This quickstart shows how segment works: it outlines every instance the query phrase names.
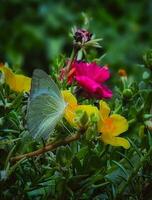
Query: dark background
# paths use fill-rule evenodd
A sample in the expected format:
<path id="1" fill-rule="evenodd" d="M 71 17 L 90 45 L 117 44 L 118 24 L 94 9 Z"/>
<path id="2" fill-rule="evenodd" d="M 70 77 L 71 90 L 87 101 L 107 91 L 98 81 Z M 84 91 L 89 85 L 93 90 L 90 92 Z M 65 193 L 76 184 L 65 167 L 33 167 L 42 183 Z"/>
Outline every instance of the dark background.
<path id="1" fill-rule="evenodd" d="M 22 71 L 30 76 L 34 68 L 42 68 L 48 71 L 49 67 L 59 55 L 64 54 L 69 58 L 72 46 L 72 39 L 69 34 L 73 26 L 82 27 L 80 28 L 87 27 L 91 32 L 95 34 L 97 38 L 101 37 L 103 38 L 102 45 L 103 48 L 97 51 L 93 50 L 91 53 L 92 57 L 99 57 L 106 53 L 106 55 L 100 64 L 107 64 L 114 69 L 126 68 L 131 72 L 133 63 L 142 63 L 142 54 L 151 46 L 152 36 L 151 32 L 152 22 L 152 17 L 151 13 L 152 9 L 152 1 L 148 0 L 138 1 L 117 0 L 113 1 L 90 0 L 86 1 L 82 0 L 72 1 L 66 0 L 62 1 L 52 0 L 0 0 L 0 62 L 7 62 L 18 72 Z M 89 19 L 89 25 L 85 24 Z"/>

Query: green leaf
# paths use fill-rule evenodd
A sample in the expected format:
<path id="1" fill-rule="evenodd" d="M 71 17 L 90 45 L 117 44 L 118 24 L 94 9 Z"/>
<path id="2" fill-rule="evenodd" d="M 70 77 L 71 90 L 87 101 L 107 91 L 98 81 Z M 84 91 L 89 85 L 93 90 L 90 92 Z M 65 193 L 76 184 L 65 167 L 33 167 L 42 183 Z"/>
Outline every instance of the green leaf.
<path id="1" fill-rule="evenodd" d="M 72 166 L 73 170 L 77 173 L 75 174 L 80 174 L 82 171 L 82 166 L 80 161 L 75 155 L 74 158 L 72 160 Z"/>
<path id="2" fill-rule="evenodd" d="M 70 148 L 68 147 L 70 146 L 63 147 L 65 146 L 61 146 L 61 147 L 57 149 L 56 156 L 56 161 L 62 165 L 60 166 L 65 166 L 70 164 L 73 156 Z"/>
<path id="3" fill-rule="evenodd" d="M 150 77 L 150 73 L 147 71 L 146 70 L 143 74 L 143 79 L 148 79 Z"/>
<path id="4" fill-rule="evenodd" d="M 139 156 L 140 157 L 142 157 L 142 153 L 141 152 L 134 142 L 129 138 L 127 138 L 132 146 Z"/>
<path id="5" fill-rule="evenodd" d="M 111 161 L 118 166 L 124 173 L 127 177 L 128 176 L 128 172 L 127 171 L 121 164 L 114 160 Z"/>
<path id="6" fill-rule="evenodd" d="M 76 155 L 76 156 L 79 160 L 84 159 L 86 155 L 88 152 L 88 147 L 87 146 L 82 148 L 81 148 Z"/>

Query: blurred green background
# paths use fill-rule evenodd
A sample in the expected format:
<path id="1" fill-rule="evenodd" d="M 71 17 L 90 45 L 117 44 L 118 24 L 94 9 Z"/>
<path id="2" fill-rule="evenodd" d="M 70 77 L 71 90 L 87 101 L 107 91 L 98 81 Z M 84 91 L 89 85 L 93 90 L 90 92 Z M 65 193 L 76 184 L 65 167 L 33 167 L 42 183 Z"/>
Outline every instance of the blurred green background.
<path id="1" fill-rule="evenodd" d="M 152 36 L 151 32 L 152 22 L 152 1 L 148 0 L 137 1 L 117 0 L 114 1 L 110 0 L 105 1 L 97 0 L 87 0 L 89 1 L 81 0 L 74 1 L 64 0 L 60 1 L 50 0 L 1 0 L 0 11 L 0 62 L 7 62 L 12 66 L 13 64 L 17 71 L 23 70 L 26 74 L 31 75 L 34 68 L 43 68 L 47 71 L 57 57 L 62 54 L 70 55 L 72 44 L 72 40 L 69 36 L 69 33 L 72 27 L 75 26 L 83 28 L 88 26 L 89 30 L 96 35 L 97 38 L 101 37 L 104 39 L 102 43 L 103 48 L 96 52 L 92 52 L 92 55 L 99 57 L 106 53 L 106 55 L 102 62 L 108 64 L 115 69 L 123 67 L 131 67 L 132 63 L 142 63 L 142 54 L 151 46 Z M 87 24 L 87 20 L 89 20 L 89 25 Z"/>

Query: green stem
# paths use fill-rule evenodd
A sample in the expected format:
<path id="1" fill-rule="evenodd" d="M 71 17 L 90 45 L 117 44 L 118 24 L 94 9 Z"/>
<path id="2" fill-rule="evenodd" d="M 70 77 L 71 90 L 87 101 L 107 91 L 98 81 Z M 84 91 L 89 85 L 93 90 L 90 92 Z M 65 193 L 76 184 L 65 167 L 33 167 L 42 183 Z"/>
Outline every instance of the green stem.
<path id="1" fill-rule="evenodd" d="M 78 52 L 78 50 L 73 49 L 71 54 L 70 59 L 68 62 L 67 66 L 66 67 L 66 72 L 68 73 L 70 70 L 72 64 Z"/>
<path id="2" fill-rule="evenodd" d="M 1 90 L 0 91 L 0 99 L 1 99 L 4 106 L 6 106 L 5 98 L 4 97 Z M 2 89 L 1 87 L 0 89 Z"/>
<path id="3" fill-rule="evenodd" d="M 127 81 L 127 77 L 121 77 L 121 80 L 123 85 L 123 89 L 127 89 L 128 88 Z"/>
<path id="4" fill-rule="evenodd" d="M 134 118 L 128 121 L 129 125 L 130 125 L 136 122 L 136 119 Z"/>
<path id="5" fill-rule="evenodd" d="M 122 107 L 121 103 L 113 112 L 113 114 L 117 114 L 120 110 Z"/>
<path id="6" fill-rule="evenodd" d="M 117 200 L 122 199 L 121 196 L 124 192 L 129 184 L 130 184 L 132 180 L 136 175 L 142 166 L 144 166 L 150 156 L 151 156 L 152 152 L 152 145 L 151 147 L 145 156 L 143 156 L 138 164 L 133 170 L 129 177 L 128 178 L 127 182 L 121 187 L 114 200 Z"/>

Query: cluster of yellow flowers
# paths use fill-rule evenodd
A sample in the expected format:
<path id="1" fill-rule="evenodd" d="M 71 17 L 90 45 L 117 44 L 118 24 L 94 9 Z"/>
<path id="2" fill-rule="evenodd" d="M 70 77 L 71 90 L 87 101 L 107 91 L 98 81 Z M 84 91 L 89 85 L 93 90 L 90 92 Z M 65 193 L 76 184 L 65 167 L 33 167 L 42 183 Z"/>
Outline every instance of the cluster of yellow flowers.
<path id="1" fill-rule="evenodd" d="M 61 92 L 64 99 L 67 104 L 64 115 L 65 118 L 71 126 L 77 127 L 78 125 L 76 119 L 77 115 L 77 111 L 85 111 L 89 119 L 94 114 L 97 118 L 97 131 L 101 134 L 100 137 L 103 142 L 114 146 L 121 146 L 127 149 L 131 146 L 127 139 L 118 136 L 122 133 L 128 130 L 128 123 L 126 119 L 122 116 L 118 114 L 111 114 L 110 116 L 110 108 L 106 102 L 102 100 L 99 103 L 99 110 L 96 106 L 88 105 L 80 105 L 77 103 L 77 99 L 75 97 L 70 91 L 66 90 L 62 91 Z M 28 92 L 30 91 L 31 83 L 31 78 L 27 77 L 23 75 L 14 74 L 11 69 L 6 66 L 2 65 L 0 65 L 0 70 L 4 75 L 6 84 L 8 84 L 11 89 L 17 92 Z"/>
<path id="2" fill-rule="evenodd" d="M 102 100 L 100 101 L 100 105 L 99 110 L 96 106 L 88 105 L 78 105 L 75 97 L 68 91 L 66 90 L 61 92 L 65 101 L 68 105 L 65 110 L 65 114 L 64 115 L 66 119 L 71 125 L 76 127 L 77 126 L 76 121 L 76 115 L 77 111 L 85 111 L 89 117 L 93 114 L 97 116 L 98 120 L 98 122 L 97 129 L 99 133 L 102 133 L 100 137 L 104 143 L 109 144 L 115 146 L 121 146 L 127 149 L 130 147 L 129 141 L 124 138 L 120 137 L 116 137 L 119 135 L 124 132 L 128 130 L 128 123 L 126 119 L 122 116 L 118 114 L 114 114 L 110 115 L 110 108 L 106 102 Z"/>

